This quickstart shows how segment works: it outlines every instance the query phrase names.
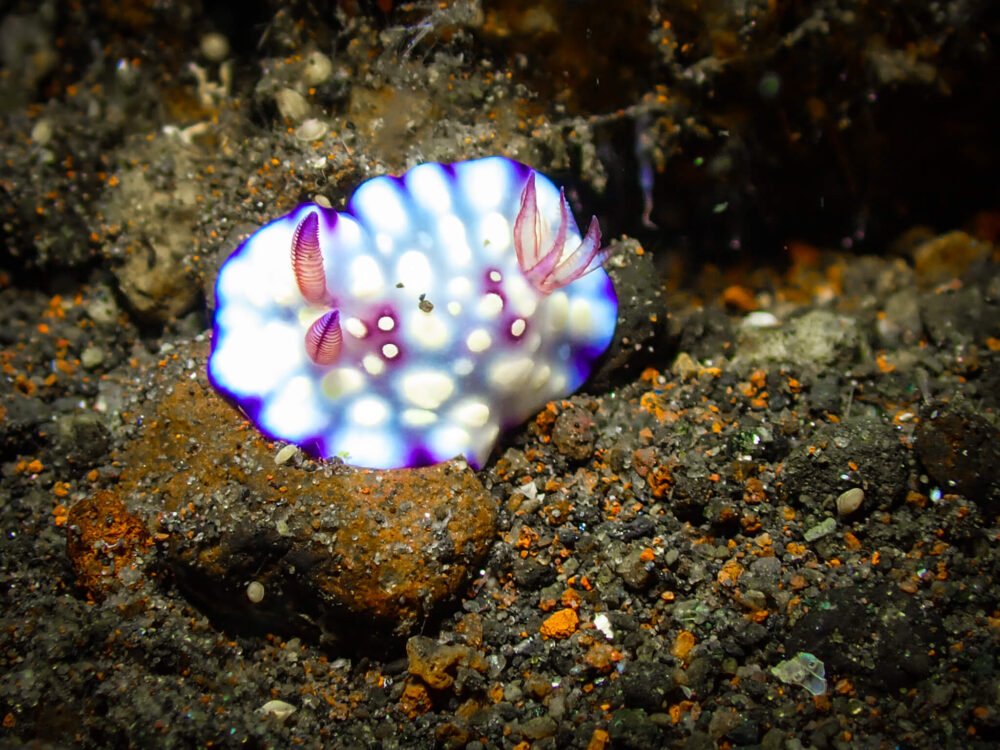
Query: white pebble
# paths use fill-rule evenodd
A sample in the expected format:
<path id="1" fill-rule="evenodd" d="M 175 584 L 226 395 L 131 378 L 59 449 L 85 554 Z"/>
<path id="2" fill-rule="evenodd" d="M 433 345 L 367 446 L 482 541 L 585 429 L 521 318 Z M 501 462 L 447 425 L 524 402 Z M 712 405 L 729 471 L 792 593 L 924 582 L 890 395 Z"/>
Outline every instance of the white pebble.
<path id="1" fill-rule="evenodd" d="M 290 715 L 296 711 L 296 707 L 286 702 L 279 700 L 270 700 L 258 709 L 259 713 L 266 717 L 274 717 L 279 723 L 283 723 Z"/>
<path id="2" fill-rule="evenodd" d="M 281 448 L 275 456 L 274 460 L 276 465 L 282 465 L 286 463 L 298 453 L 299 449 L 297 445 L 291 444 L 287 444 Z"/>
<path id="3" fill-rule="evenodd" d="M 104 360 L 105 356 L 103 350 L 98 346 L 90 345 L 85 348 L 81 354 L 81 363 L 86 370 L 91 370 L 99 366 Z"/>
<path id="4" fill-rule="evenodd" d="M 211 32 L 202 36 L 200 40 L 200 49 L 202 54 L 207 60 L 217 63 L 221 62 L 229 56 L 230 46 L 227 38 L 220 33 L 215 32 Z"/>
<path id="5" fill-rule="evenodd" d="M 604 613 L 600 613 L 594 617 L 593 621 L 595 628 L 601 632 L 608 640 L 612 640 L 614 637 L 614 633 L 609 617 Z"/>
<path id="6" fill-rule="evenodd" d="M 307 118 L 311 108 L 306 98 L 296 91 L 290 88 L 283 88 L 275 93 L 275 101 L 281 116 L 293 122 L 301 122 Z"/>
<path id="7" fill-rule="evenodd" d="M 31 139 L 38 145 L 43 146 L 51 141 L 53 134 L 53 126 L 51 120 L 45 118 L 41 118 L 36 122 L 31 131 Z"/>
<path id="8" fill-rule="evenodd" d="M 295 135 L 299 140 L 308 142 L 321 139 L 327 132 L 327 124 L 323 121 L 316 118 L 308 118 L 301 123 L 295 131 Z"/>
<path id="9" fill-rule="evenodd" d="M 249 583 L 246 589 L 246 594 L 249 601 L 254 604 L 258 604 L 263 600 L 265 593 L 265 588 L 259 581 L 254 581 Z"/>
<path id="10" fill-rule="evenodd" d="M 766 311 L 756 311 L 747 314 L 741 322 L 741 326 L 748 329 L 759 328 L 774 328 L 780 326 L 780 320 L 773 314 Z"/>
<path id="11" fill-rule="evenodd" d="M 318 51 L 314 51 L 307 56 L 303 72 L 303 78 L 307 85 L 312 86 L 317 86 L 323 84 L 331 77 L 333 70 L 333 65 L 331 59 L 326 55 Z"/>
<path id="12" fill-rule="evenodd" d="M 836 503 L 838 514 L 842 516 L 846 516 L 855 512 L 861 505 L 864 499 L 864 491 L 860 488 L 855 487 L 844 492 L 837 498 Z"/>

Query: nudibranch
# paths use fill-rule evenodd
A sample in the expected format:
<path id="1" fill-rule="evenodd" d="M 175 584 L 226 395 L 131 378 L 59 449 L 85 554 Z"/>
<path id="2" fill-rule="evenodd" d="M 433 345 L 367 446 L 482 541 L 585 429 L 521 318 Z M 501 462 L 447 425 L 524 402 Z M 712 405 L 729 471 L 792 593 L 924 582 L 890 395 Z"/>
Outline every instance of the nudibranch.
<path id="1" fill-rule="evenodd" d="M 569 395 L 581 385 L 612 340 L 619 301 L 603 264 L 605 254 L 596 217 L 581 237 L 563 191 L 531 167 L 500 156 L 448 164 L 424 163 L 399 176 L 377 176 L 360 185 L 342 212 L 308 203 L 260 228 L 234 251 L 219 271 L 208 374 L 213 385 L 269 437 L 296 444 L 317 457 L 341 456 L 350 465 L 372 468 L 414 467 L 462 456 L 477 470 L 485 463 L 501 431 L 521 423 L 553 399 Z"/>

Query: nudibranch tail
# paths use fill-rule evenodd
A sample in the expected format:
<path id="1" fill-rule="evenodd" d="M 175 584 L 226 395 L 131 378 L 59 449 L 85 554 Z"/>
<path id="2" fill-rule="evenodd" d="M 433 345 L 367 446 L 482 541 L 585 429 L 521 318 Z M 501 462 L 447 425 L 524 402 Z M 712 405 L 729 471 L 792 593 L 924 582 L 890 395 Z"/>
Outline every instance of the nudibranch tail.
<path id="1" fill-rule="evenodd" d="M 305 338 L 306 351 L 310 359 L 316 364 L 322 366 L 328 366 L 336 362 L 340 356 L 343 340 L 343 336 L 340 324 L 340 315 L 339 310 L 333 310 L 324 314 L 311 324 L 307 332 Z"/>
<path id="2" fill-rule="evenodd" d="M 291 251 L 291 260 L 296 282 L 303 297 L 311 304 L 323 304 L 328 298 L 325 272 L 319 240 L 318 213 L 310 212 L 297 226 L 293 235 Z"/>
<path id="3" fill-rule="evenodd" d="M 559 204 L 560 217 L 555 236 L 547 249 L 542 251 L 544 233 L 537 201 L 534 171 L 527 178 L 521 196 L 520 205 L 514 227 L 514 244 L 519 266 L 527 279 L 541 294 L 549 294 L 602 266 L 608 251 L 600 249 L 601 233 L 597 217 L 592 217 L 587 233 L 577 247 L 563 258 L 567 234 L 579 235 L 563 189 L 560 189 Z"/>

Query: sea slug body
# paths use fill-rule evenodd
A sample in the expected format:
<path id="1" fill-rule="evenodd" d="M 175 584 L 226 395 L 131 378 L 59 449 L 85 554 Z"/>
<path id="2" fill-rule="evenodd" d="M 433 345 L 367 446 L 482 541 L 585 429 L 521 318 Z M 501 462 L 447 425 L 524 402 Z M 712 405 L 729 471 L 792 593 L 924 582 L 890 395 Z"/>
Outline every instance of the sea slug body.
<path id="1" fill-rule="evenodd" d="M 501 156 L 448 164 L 424 163 L 399 176 L 379 176 L 361 184 L 342 212 L 307 203 L 261 228 L 232 253 L 219 272 L 208 375 L 214 386 L 244 412 L 266 436 L 298 444 L 317 457 L 341 456 L 348 464 L 372 468 L 417 467 L 463 455 L 475 469 L 484 465 L 501 431 L 521 423 L 550 400 L 571 394 L 584 382 L 614 336 L 618 298 L 605 270 L 596 218 L 581 237 L 563 194 L 550 180 L 525 165 Z"/>

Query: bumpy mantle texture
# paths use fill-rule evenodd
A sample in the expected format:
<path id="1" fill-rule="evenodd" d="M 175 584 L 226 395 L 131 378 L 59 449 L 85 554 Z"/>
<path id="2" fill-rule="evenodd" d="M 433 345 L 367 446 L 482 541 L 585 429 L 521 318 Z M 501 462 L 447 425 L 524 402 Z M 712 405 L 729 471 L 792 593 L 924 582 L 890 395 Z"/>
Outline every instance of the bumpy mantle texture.
<path id="1" fill-rule="evenodd" d="M 482 467 L 502 430 L 521 423 L 550 400 L 571 394 L 588 378 L 595 361 L 609 346 L 617 319 L 617 296 L 605 270 L 596 218 L 581 237 L 564 194 L 547 178 L 513 159 L 491 157 L 451 164 L 425 163 L 399 176 L 380 176 L 362 183 L 341 213 L 309 202 L 258 230 L 232 253 L 217 278 L 212 352 L 207 369 L 212 383 L 269 437 L 297 444 L 318 457 L 341 456 L 348 464 L 372 468 L 419 467 L 463 455 L 474 468 Z"/>

